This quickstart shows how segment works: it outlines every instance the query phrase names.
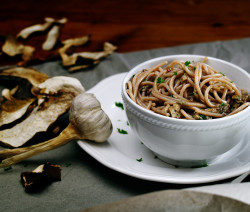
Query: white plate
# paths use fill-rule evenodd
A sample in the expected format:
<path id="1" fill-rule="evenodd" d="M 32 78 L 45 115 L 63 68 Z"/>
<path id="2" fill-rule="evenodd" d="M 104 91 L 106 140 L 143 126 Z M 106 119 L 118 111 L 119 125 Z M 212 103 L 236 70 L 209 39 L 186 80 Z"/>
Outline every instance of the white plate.
<path id="1" fill-rule="evenodd" d="M 139 139 L 138 140 L 127 124 L 127 119 L 125 111 L 115 105 L 115 102 L 122 102 L 121 93 L 121 89 L 122 81 L 126 73 L 116 74 L 105 79 L 88 91 L 90 93 L 94 93 L 97 98 L 101 103 L 103 109 L 111 119 L 113 126 L 113 131 L 108 141 L 100 144 L 97 144 L 93 142 L 81 141 L 76 142 L 80 145 L 80 147 L 102 164 L 112 169 L 127 175 L 146 180 L 161 182 L 183 184 L 206 183 L 221 180 L 228 178 L 234 177 L 250 170 L 250 132 L 242 142 L 238 144 L 235 148 L 219 157 L 206 167 L 198 168 L 177 168 L 167 164 L 156 158 L 151 151 L 146 148 Z M 129 133 L 127 134 L 119 134 L 117 128 L 125 130 Z M 137 161 L 142 158 L 141 162 Z"/>

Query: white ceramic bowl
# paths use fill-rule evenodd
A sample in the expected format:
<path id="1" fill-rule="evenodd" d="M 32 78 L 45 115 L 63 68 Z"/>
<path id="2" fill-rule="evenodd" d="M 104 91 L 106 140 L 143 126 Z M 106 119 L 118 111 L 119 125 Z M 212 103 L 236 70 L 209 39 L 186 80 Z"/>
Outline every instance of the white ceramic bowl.
<path id="1" fill-rule="evenodd" d="M 142 142 L 162 160 L 171 164 L 184 167 L 202 166 L 222 154 L 230 150 L 240 142 L 241 142 L 249 129 L 250 125 L 250 107 L 249 107 L 234 115 L 222 118 L 207 120 L 191 120 L 177 119 L 163 116 L 143 108 L 132 101 L 126 92 L 126 84 L 131 77 L 136 73 L 144 69 L 150 68 L 164 61 L 182 60 L 187 61 L 202 61 L 205 56 L 195 55 L 173 55 L 171 56 L 165 56 L 149 60 L 138 65 L 128 72 L 123 81 L 122 88 L 122 96 L 127 116 L 132 129 Z M 242 89 L 246 89 L 250 93 L 250 75 L 240 67 L 225 61 L 216 58 L 208 57 L 207 64 L 222 72 L 231 79 Z"/>

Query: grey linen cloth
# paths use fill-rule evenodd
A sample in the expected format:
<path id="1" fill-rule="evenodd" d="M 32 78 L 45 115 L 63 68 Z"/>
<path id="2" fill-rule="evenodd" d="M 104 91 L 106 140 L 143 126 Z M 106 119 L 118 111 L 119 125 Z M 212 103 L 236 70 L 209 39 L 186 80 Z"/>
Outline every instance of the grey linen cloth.
<path id="1" fill-rule="evenodd" d="M 76 211 L 99 205 L 116 201 L 135 196 L 152 192 L 173 189 L 180 189 L 192 187 L 198 187 L 202 185 L 179 185 L 164 183 L 151 182 L 138 179 L 116 172 L 102 165 L 86 153 L 73 141 L 66 145 L 57 149 L 49 151 L 33 157 L 13 166 L 11 170 L 5 171 L 0 169 L 0 211 L 10 212 L 19 211 Z M 164 48 L 128 53 L 115 53 L 93 68 L 72 73 L 68 73 L 61 65 L 60 61 L 55 61 L 33 66 L 34 68 L 51 76 L 68 76 L 78 78 L 87 90 L 95 85 L 104 78 L 122 72 L 126 72 L 136 65 L 146 60 L 160 56 L 178 54 L 196 54 L 215 57 L 231 62 L 241 67 L 250 73 L 250 38 L 245 39 L 193 44 L 168 48 Z M 46 162 L 50 162 L 62 166 L 62 180 L 54 183 L 36 192 L 30 193 L 25 192 L 20 182 L 20 173 L 26 171 L 31 171 L 39 165 Z M 209 186 L 215 184 L 220 184 L 225 182 L 215 182 L 201 186 Z M 249 197 L 245 202 L 250 201 Z M 250 187 L 248 183 L 244 185 Z M 217 190 L 221 194 L 220 189 Z"/>

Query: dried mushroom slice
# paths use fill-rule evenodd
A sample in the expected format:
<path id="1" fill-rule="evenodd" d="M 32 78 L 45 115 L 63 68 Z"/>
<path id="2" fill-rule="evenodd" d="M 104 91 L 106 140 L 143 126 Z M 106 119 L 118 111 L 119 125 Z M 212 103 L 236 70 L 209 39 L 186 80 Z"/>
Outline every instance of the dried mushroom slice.
<path id="1" fill-rule="evenodd" d="M 17 37 L 20 37 L 24 39 L 28 38 L 29 36 L 35 32 L 39 32 L 47 30 L 52 24 L 52 22 L 46 22 L 43 24 L 39 24 L 33 25 L 29 27 L 25 28 L 18 33 Z"/>
<path id="2" fill-rule="evenodd" d="M 32 60 L 34 56 L 35 48 L 31 46 L 24 46 L 22 53 L 22 60 L 24 61 L 19 61 L 18 64 L 19 66 L 23 66 L 27 65 L 31 60 L 32 62 Z"/>
<path id="3" fill-rule="evenodd" d="M 57 77 L 50 78 L 48 79 L 44 82 L 40 84 L 35 88 L 33 89 L 39 89 L 39 94 L 52 94 L 52 95 L 59 92 L 62 88 L 64 92 L 67 92 L 68 90 L 72 92 L 74 91 L 76 94 L 84 92 L 85 90 L 79 80 L 75 78 L 71 77 L 59 76 L 55 76 Z"/>
<path id="4" fill-rule="evenodd" d="M 53 18 L 48 17 L 46 18 L 45 19 L 45 23 L 43 24 L 36 24 L 25 28 L 18 33 L 17 37 L 20 37 L 24 39 L 28 38 L 30 35 L 36 32 L 40 32 L 45 31 L 50 28 L 53 24 L 57 23 L 62 24 L 66 23 L 67 19 L 65 18 L 64 18 L 57 20 Z"/>
<path id="5" fill-rule="evenodd" d="M 2 100 L 0 103 L 0 129 L 6 128 L 7 127 L 11 127 L 8 125 L 16 123 L 16 121 L 18 121 L 32 109 L 33 105 L 33 104 L 36 100 L 36 98 L 30 98 L 25 96 L 25 98 L 15 98 L 14 96 L 18 91 L 20 88 L 19 84 L 17 86 L 11 89 L 11 90 L 6 88 L 2 90 Z"/>
<path id="6" fill-rule="evenodd" d="M 2 47 L 2 51 L 6 54 L 10 56 L 14 56 L 22 53 L 23 49 L 23 45 L 19 43 L 18 42 L 14 36 L 10 35 L 9 34 L 6 38 L 5 42 Z"/>
<path id="7" fill-rule="evenodd" d="M 17 120 L 21 118 L 26 114 L 28 110 L 35 101 L 36 100 L 35 98 L 19 99 L 14 99 L 13 97 L 13 99 L 5 101 L 0 106 L 0 127 L 12 123 Z"/>
<path id="8" fill-rule="evenodd" d="M 31 68 L 17 67 L 13 68 L 12 68 L 0 71 L 0 76 L 3 76 L 16 77 L 28 80 L 33 86 L 36 86 L 41 83 L 45 81 L 49 78 L 49 76 L 43 73 Z"/>
<path id="9" fill-rule="evenodd" d="M 84 89 L 81 84 L 77 79 L 69 77 L 53 77 L 41 84 L 38 90 L 40 94 L 43 93 L 44 97 L 40 102 L 37 107 L 35 107 L 28 117 L 21 122 L 15 125 L 14 127 L 0 131 L 0 143 L 6 146 L 15 147 L 19 147 L 23 145 L 31 139 L 37 134 L 41 132 L 46 132 L 52 124 L 56 122 L 57 119 L 68 111 L 71 105 L 73 98 L 84 91 Z M 48 93 L 50 95 L 44 95 Z"/>
<path id="10" fill-rule="evenodd" d="M 42 45 L 42 49 L 48 51 L 53 49 L 58 40 L 60 34 L 60 30 L 63 24 L 64 24 L 68 21 L 66 20 L 68 19 L 64 18 L 58 21 L 54 22 L 55 25 L 51 28 L 47 35 L 47 37 L 45 41 Z"/>
<path id="11" fill-rule="evenodd" d="M 31 60 L 35 51 L 35 48 L 31 46 L 24 45 L 18 42 L 16 38 L 12 35 L 8 35 L 6 38 L 5 42 L 2 47 L 2 51 L 6 54 L 10 56 L 22 55 L 23 60 L 27 61 Z"/>
<path id="12" fill-rule="evenodd" d="M 42 47 L 43 50 L 48 51 L 54 48 L 54 46 L 55 46 L 60 34 L 60 26 L 56 25 L 54 26 L 53 26 L 51 30 L 49 32 L 46 39 L 43 44 Z"/>
<path id="13" fill-rule="evenodd" d="M 42 45 L 42 49 L 48 51 L 52 49 L 53 49 L 53 48 L 55 45 L 57 41 L 60 34 L 60 26 L 56 25 L 54 26 L 53 26 L 51 30 L 48 32 L 47 37 L 45 41 Z"/>
<path id="14" fill-rule="evenodd" d="M 76 38 L 72 39 L 69 39 L 65 40 L 62 42 L 64 46 L 59 49 L 58 51 L 60 56 L 62 60 L 63 66 L 67 66 L 68 62 L 70 65 L 71 61 L 71 60 L 67 53 L 68 53 L 68 50 L 72 47 L 79 46 L 83 45 L 88 42 L 89 38 L 89 36 L 85 36 Z"/>
<path id="15" fill-rule="evenodd" d="M 0 131 L 0 143 L 6 146 L 15 147 L 19 147 L 23 145 L 28 141 L 34 137 L 37 133 L 42 132 L 46 132 L 49 128 L 60 116 L 68 111 L 70 107 L 72 99 L 75 97 L 75 93 L 63 93 L 63 92 L 55 96 L 50 96 L 40 105 L 34 108 L 27 118 L 13 127 L 9 129 L 7 129 Z"/>
<path id="16" fill-rule="evenodd" d="M 60 55 L 62 60 L 62 65 L 67 67 L 68 65 L 69 69 L 69 71 L 73 71 L 89 67 L 96 64 L 100 62 L 100 60 L 108 56 L 114 52 L 114 51 L 118 48 L 110 43 L 106 42 L 104 44 L 103 51 L 97 52 L 82 52 L 74 53 L 70 55 L 66 53 L 66 47 L 65 47 L 58 51 Z M 74 67 L 69 67 L 71 66 L 73 66 Z"/>
<path id="17" fill-rule="evenodd" d="M 65 45 L 61 48 L 65 48 L 67 49 L 72 46 L 79 46 L 83 45 L 88 42 L 90 36 L 82 36 L 84 37 L 80 37 L 69 39 L 62 41 L 62 44 Z"/>

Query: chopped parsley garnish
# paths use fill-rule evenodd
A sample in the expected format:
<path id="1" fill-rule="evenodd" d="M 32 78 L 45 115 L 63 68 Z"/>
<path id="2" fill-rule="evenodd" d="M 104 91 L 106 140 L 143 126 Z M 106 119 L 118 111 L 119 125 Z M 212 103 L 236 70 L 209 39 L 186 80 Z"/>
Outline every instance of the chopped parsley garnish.
<path id="1" fill-rule="evenodd" d="M 234 83 L 234 81 L 230 81 L 230 83 Z"/>
<path id="2" fill-rule="evenodd" d="M 207 163 L 203 164 L 190 167 L 192 168 L 197 168 L 208 167 L 208 164 Z"/>
<path id="3" fill-rule="evenodd" d="M 222 75 L 224 76 L 226 75 L 221 72 L 218 72 Z"/>
<path id="4" fill-rule="evenodd" d="M 242 99 L 238 96 L 237 95 L 237 100 L 241 100 Z"/>
<path id="5" fill-rule="evenodd" d="M 185 67 L 186 65 L 187 67 L 192 63 L 190 61 L 186 61 L 185 63 Z"/>
<path id="6" fill-rule="evenodd" d="M 223 101 L 221 104 L 221 106 L 225 106 L 226 105 Z"/>
<path id="7" fill-rule="evenodd" d="M 143 160 L 144 159 L 140 158 L 135 160 L 139 161 L 137 162 L 142 162 Z"/>
<path id="8" fill-rule="evenodd" d="M 128 121 L 126 122 L 127 126 L 131 126 L 130 125 Z"/>
<path id="9" fill-rule="evenodd" d="M 220 115 L 221 114 L 225 112 L 227 109 L 227 107 L 225 107 L 229 104 L 226 102 L 222 102 L 220 105 L 219 110 Z"/>
<path id="10" fill-rule="evenodd" d="M 178 74 L 176 73 L 178 72 L 175 72 L 174 71 L 173 76 Z"/>
<path id="11" fill-rule="evenodd" d="M 200 120 L 206 120 L 207 118 L 205 115 L 201 114 L 199 116 Z"/>
<path id="12" fill-rule="evenodd" d="M 194 67 L 194 70 L 198 69 L 196 68 L 198 67 Z"/>
<path id="13" fill-rule="evenodd" d="M 164 81 L 164 79 L 160 77 L 157 78 L 157 83 L 163 83 Z"/>
<path id="14" fill-rule="evenodd" d="M 129 133 L 125 130 L 118 128 L 117 129 L 120 134 L 127 134 Z"/>
<path id="15" fill-rule="evenodd" d="M 120 102 L 115 102 L 115 104 L 116 106 L 122 108 L 120 109 L 124 110 L 124 107 L 122 103 Z"/>

